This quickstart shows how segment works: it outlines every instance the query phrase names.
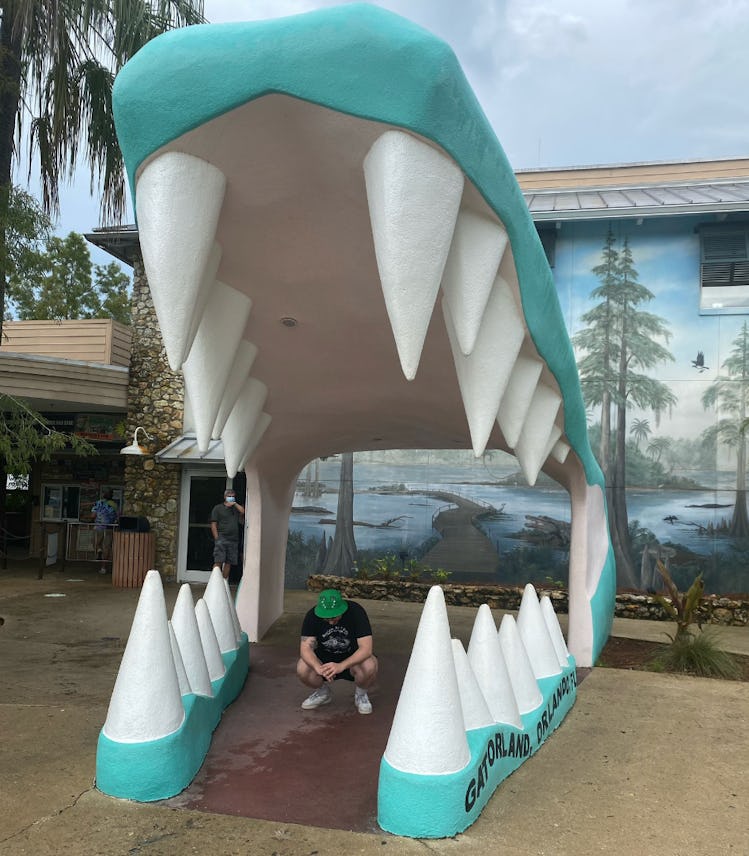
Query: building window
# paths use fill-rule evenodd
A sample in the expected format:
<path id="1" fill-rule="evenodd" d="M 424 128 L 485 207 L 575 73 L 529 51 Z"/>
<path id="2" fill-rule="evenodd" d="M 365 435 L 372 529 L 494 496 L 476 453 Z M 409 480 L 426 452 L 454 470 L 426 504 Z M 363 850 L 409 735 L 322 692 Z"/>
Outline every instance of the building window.
<path id="1" fill-rule="evenodd" d="M 720 225 L 705 225 L 697 227 L 700 240 L 700 310 L 703 314 L 745 312 L 749 307 L 749 224 L 727 223 Z"/>
<path id="2" fill-rule="evenodd" d="M 42 519 L 50 521 L 79 520 L 80 486 L 56 484 L 57 485 L 44 485 L 42 489 Z"/>

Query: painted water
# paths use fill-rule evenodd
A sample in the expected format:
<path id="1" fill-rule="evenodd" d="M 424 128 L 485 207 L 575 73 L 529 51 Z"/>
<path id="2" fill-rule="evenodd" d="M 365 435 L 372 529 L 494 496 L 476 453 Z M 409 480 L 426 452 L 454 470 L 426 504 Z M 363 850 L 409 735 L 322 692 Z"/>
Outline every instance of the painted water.
<path id="1" fill-rule="evenodd" d="M 570 507 L 566 490 L 553 484 L 532 487 L 522 484 L 498 483 L 512 478 L 516 471 L 512 463 L 495 465 L 478 460 L 462 466 L 441 463 L 407 464 L 356 461 L 354 468 L 354 520 L 360 524 L 353 529 L 359 551 L 419 554 L 419 548 L 434 535 L 433 522 L 439 511 L 450 506 L 445 501 L 425 494 L 436 490 L 456 494 L 502 512 L 481 522 L 481 527 L 498 551 L 498 573 L 495 581 L 502 581 L 501 568 L 511 560 L 513 554 L 526 556 L 532 541 L 519 535 L 524 529 L 529 515 L 546 516 L 565 522 L 570 522 Z M 731 516 L 735 494 L 730 488 L 736 473 L 689 473 L 696 483 L 717 484 L 717 488 L 671 489 L 632 489 L 627 492 L 629 520 L 652 532 L 661 543 L 675 544 L 703 557 L 731 556 L 734 570 L 739 563 L 749 579 L 749 562 L 733 540 L 715 535 L 713 530 Z M 334 535 L 340 463 L 336 460 L 320 462 L 318 479 L 328 491 L 315 498 L 305 498 L 300 491 L 295 498 L 289 529 L 319 541 L 323 531 L 329 536 Z M 566 564 L 568 557 L 564 549 L 546 549 L 548 562 Z M 407 492 L 379 493 L 375 490 L 402 486 Z M 305 508 L 327 510 L 306 513 L 301 510 Z M 737 591 L 733 580 L 728 590 Z"/>

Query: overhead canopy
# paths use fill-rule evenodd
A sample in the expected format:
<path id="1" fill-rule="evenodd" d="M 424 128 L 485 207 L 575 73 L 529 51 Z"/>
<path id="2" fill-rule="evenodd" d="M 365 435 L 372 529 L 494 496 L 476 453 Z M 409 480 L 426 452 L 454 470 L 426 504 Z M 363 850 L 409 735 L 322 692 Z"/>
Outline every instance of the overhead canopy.
<path id="1" fill-rule="evenodd" d="M 164 463 L 186 463 L 223 464 L 224 460 L 223 443 L 219 440 L 211 440 L 206 452 L 201 452 L 198 447 L 196 438 L 194 434 L 183 434 L 154 455 L 157 460 Z"/>

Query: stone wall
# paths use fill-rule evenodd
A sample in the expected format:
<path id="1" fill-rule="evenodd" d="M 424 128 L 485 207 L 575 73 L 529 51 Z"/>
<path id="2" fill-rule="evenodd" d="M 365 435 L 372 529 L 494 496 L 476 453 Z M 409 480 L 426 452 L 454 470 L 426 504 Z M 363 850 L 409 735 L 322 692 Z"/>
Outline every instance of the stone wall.
<path id="1" fill-rule="evenodd" d="M 142 262 L 138 260 L 134 265 L 134 278 L 132 304 L 132 327 L 133 333 L 128 394 L 128 420 L 126 437 L 130 440 L 137 426 L 142 426 L 153 439 L 146 442 L 141 433 L 138 440 L 153 452 L 161 449 L 181 435 L 183 426 L 184 386 L 182 376 L 169 368 Z M 149 520 L 156 539 L 156 566 L 165 578 L 175 578 L 177 567 L 177 537 L 179 521 L 180 465 L 157 463 L 153 457 L 129 456 L 126 461 L 125 476 L 125 515 L 144 516 Z"/>
<path id="2" fill-rule="evenodd" d="M 326 588 L 339 588 L 345 597 L 381 600 L 423 602 L 432 583 L 395 580 L 364 580 L 326 575 L 311 575 L 308 579 L 307 588 L 311 591 L 320 591 Z M 509 587 L 439 583 L 444 591 L 446 603 L 452 605 L 477 607 L 486 602 L 492 609 L 519 610 L 523 587 Z M 749 626 L 749 598 L 734 599 L 718 596 L 703 597 L 699 612 L 702 623 L 741 626 Z M 615 610 L 616 617 L 666 621 L 670 620 L 665 611 L 652 596 L 617 592 Z M 567 590 L 555 590 L 536 586 L 538 596 L 548 594 L 557 613 L 568 613 Z"/>

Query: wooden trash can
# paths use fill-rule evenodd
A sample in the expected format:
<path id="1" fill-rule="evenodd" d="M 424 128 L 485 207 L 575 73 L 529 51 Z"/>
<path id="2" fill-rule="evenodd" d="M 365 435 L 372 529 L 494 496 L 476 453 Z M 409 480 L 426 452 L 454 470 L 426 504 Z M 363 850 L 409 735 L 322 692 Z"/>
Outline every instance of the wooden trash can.
<path id="1" fill-rule="evenodd" d="M 112 584 L 116 587 L 138 587 L 142 585 L 146 573 L 155 566 L 155 534 L 151 532 L 124 531 L 116 530 L 113 534 L 113 551 Z"/>

